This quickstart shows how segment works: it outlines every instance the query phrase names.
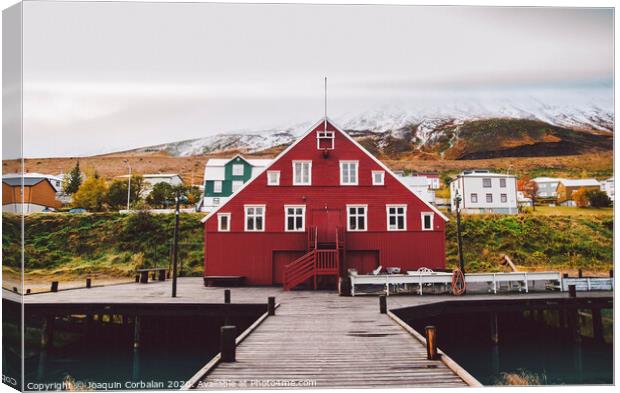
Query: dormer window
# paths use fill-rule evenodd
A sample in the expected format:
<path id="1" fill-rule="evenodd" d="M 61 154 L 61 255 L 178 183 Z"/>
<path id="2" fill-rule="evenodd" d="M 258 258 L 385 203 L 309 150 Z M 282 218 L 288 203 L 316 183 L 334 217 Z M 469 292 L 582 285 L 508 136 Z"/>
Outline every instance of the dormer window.
<path id="1" fill-rule="evenodd" d="M 317 131 L 317 150 L 334 150 L 335 131 Z"/>

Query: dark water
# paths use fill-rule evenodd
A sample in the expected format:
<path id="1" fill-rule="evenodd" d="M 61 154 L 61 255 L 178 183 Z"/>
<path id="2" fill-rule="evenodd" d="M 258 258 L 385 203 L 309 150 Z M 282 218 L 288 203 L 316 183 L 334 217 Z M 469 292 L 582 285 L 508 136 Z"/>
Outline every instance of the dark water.
<path id="1" fill-rule="evenodd" d="M 420 332 L 424 332 L 424 327 L 432 324 L 438 328 L 438 346 L 484 385 L 507 384 L 506 374 L 514 374 L 528 378 L 530 384 L 552 385 L 563 384 L 613 384 L 613 357 L 611 313 L 603 312 L 605 337 L 604 342 L 598 343 L 592 338 L 591 318 L 584 314 L 580 319 L 582 335 L 580 344 L 574 343 L 567 329 L 559 325 L 559 312 L 547 309 L 535 319 L 529 312 L 499 313 L 499 344 L 495 346 L 491 340 L 491 314 L 479 313 L 467 313 L 431 318 L 424 321 L 409 320 L 408 323 Z"/>
<path id="2" fill-rule="evenodd" d="M 140 389 L 178 389 L 219 351 L 219 327 L 224 324 L 223 318 L 192 317 L 177 317 L 166 318 L 154 317 L 142 319 L 142 331 L 139 350 L 133 350 L 133 326 L 129 323 L 111 323 L 107 321 L 97 323 L 90 336 L 84 332 L 84 323 L 71 319 L 55 320 L 54 347 L 47 352 L 41 351 L 38 339 L 41 323 L 34 317 L 27 332 L 32 338 L 26 346 L 26 390 L 53 390 L 66 387 L 61 384 L 68 378 L 80 388 L 117 390 Z M 239 334 L 257 319 L 258 315 L 231 318 L 229 322 L 237 326 Z"/>

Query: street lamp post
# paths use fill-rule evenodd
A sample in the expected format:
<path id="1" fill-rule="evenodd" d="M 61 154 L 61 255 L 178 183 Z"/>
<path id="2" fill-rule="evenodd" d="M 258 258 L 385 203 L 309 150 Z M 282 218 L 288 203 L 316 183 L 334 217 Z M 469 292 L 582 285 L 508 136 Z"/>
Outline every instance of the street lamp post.
<path id="1" fill-rule="evenodd" d="M 173 268 L 172 277 L 172 297 L 176 297 L 177 293 L 177 274 L 178 252 L 179 226 L 180 206 L 180 195 L 179 191 L 176 191 L 175 200 L 176 204 L 175 211 L 175 225 L 174 232 L 173 253 L 172 257 L 173 259 L 172 270 Z"/>
<path id="2" fill-rule="evenodd" d="M 461 224 L 460 209 L 460 205 L 462 198 L 457 190 L 455 198 L 456 211 L 457 219 L 457 241 L 459 261 L 460 269 L 463 274 L 465 273 L 464 266 L 464 261 L 462 247 Z"/>
<path id="3" fill-rule="evenodd" d="M 124 162 L 128 167 L 129 174 L 128 177 L 128 182 L 127 201 L 127 210 L 129 213 L 130 207 L 130 203 L 131 187 L 131 183 L 132 169 L 130 165 L 128 160 L 124 160 Z"/>

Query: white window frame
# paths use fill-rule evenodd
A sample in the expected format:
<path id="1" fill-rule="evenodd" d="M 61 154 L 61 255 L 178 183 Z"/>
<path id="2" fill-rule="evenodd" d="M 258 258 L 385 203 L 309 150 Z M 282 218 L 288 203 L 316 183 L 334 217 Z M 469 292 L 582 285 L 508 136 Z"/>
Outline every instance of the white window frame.
<path id="1" fill-rule="evenodd" d="M 220 197 L 215 197 L 212 199 L 213 205 L 219 205 L 220 203 Z"/>
<path id="2" fill-rule="evenodd" d="M 339 162 L 340 174 L 340 186 L 357 186 L 359 182 L 359 161 L 355 160 L 342 160 Z M 351 179 L 350 173 L 350 169 L 349 165 L 355 165 L 355 178 L 354 183 Z M 345 183 L 344 180 L 344 169 L 346 165 L 349 170 L 349 181 Z"/>
<path id="3" fill-rule="evenodd" d="M 485 203 L 493 203 L 493 194 L 491 193 L 486 193 L 485 198 Z"/>
<path id="4" fill-rule="evenodd" d="M 505 188 L 507 187 L 507 183 L 506 178 L 500 178 L 499 180 L 500 184 L 500 188 Z"/>
<path id="5" fill-rule="evenodd" d="M 218 232 L 230 232 L 231 228 L 231 213 L 218 213 Z M 225 217 L 227 218 L 228 225 L 228 229 L 224 230 L 223 228 L 222 230 L 222 218 Z"/>
<path id="6" fill-rule="evenodd" d="M 422 231 L 430 231 L 434 230 L 434 215 L 436 215 L 432 212 L 421 212 L 421 227 Z M 430 216 L 430 228 L 425 228 L 425 218 L 426 216 Z"/>
<path id="7" fill-rule="evenodd" d="M 407 231 L 407 204 L 386 204 L 386 225 L 387 231 Z M 390 228 L 390 208 L 403 208 L 403 222 L 404 228 Z M 398 217 L 401 215 L 397 213 L 395 214 L 396 220 L 396 226 L 398 226 Z"/>
<path id="8" fill-rule="evenodd" d="M 214 180 L 213 187 L 213 192 L 216 193 L 222 193 L 223 185 L 223 181 L 221 180 Z M 217 186 L 218 185 L 220 186 Z"/>
<path id="9" fill-rule="evenodd" d="M 377 186 L 383 186 L 385 183 L 385 171 L 372 171 L 372 185 Z M 377 174 L 381 176 L 381 178 L 380 182 L 376 182 L 375 177 Z"/>
<path id="10" fill-rule="evenodd" d="M 280 171 L 267 171 L 267 185 L 270 186 L 279 186 L 280 184 Z M 275 175 L 276 177 L 276 179 L 273 183 L 271 180 L 271 175 Z"/>
<path id="11" fill-rule="evenodd" d="M 239 164 L 235 163 L 233 164 L 232 165 L 232 176 L 243 176 L 245 167 L 243 164 Z M 241 167 L 241 172 L 240 174 L 236 173 L 236 168 L 238 168 Z"/>
<path id="12" fill-rule="evenodd" d="M 471 193 L 470 196 L 470 203 L 478 203 L 478 194 L 476 193 Z"/>
<path id="13" fill-rule="evenodd" d="M 244 231 L 247 232 L 264 232 L 266 227 L 266 205 L 244 205 Z M 251 208 L 262 208 L 262 229 L 259 230 L 255 229 L 248 229 L 248 209 Z M 254 220 L 254 227 L 256 227 L 256 220 Z M 251 217 L 257 217 L 259 216 L 255 214 Z"/>
<path id="14" fill-rule="evenodd" d="M 482 183 L 483 188 L 492 188 L 492 178 L 483 178 L 482 181 L 483 185 Z M 484 184 L 488 181 L 488 186 Z"/>
<path id="15" fill-rule="evenodd" d="M 232 180 L 231 186 L 231 190 L 233 194 L 234 193 L 238 191 L 243 185 L 245 183 L 241 180 Z M 235 189 L 235 184 L 238 184 L 241 183 L 238 188 Z"/>
<path id="16" fill-rule="evenodd" d="M 508 201 L 508 195 L 506 193 L 502 193 L 501 195 L 500 193 L 500 202 L 503 203 L 507 203 Z"/>
<path id="17" fill-rule="evenodd" d="M 335 132 L 333 131 L 317 131 L 317 149 L 319 150 L 323 150 L 320 146 L 320 144 L 321 140 L 326 139 L 330 139 L 331 141 L 331 147 L 327 149 L 330 150 L 334 150 Z"/>
<path id="18" fill-rule="evenodd" d="M 346 211 L 347 229 L 348 232 L 364 232 L 368 231 L 368 205 L 364 204 L 347 204 L 346 207 Z M 350 225 L 350 213 L 349 208 L 364 208 L 364 229 L 352 229 Z M 358 216 L 357 212 L 354 216 Z"/>
<path id="19" fill-rule="evenodd" d="M 306 216 L 306 205 L 284 205 L 284 228 L 285 232 L 305 232 Z M 288 210 L 290 208 L 296 209 L 301 208 L 302 210 L 302 228 L 300 229 L 288 229 L 288 217 L 289 219 Z M 293 213 L 293 217 L 297 217 L 297 215 Z"/>
<path id="20" fill-rule="evenodd" d="M 293 178 L 293 185 L 296 186 L 307 186 L 312 185 L 312 161 L 310 160 L 293 160 L 292 162 Z M 303 182 L 303 168 L 304 164 L 308 164 L 308 181 L 307 183 Z M 301 164 L 301 171 L 300 182 L 297 182 L 295 168 L 296 164 Z"/>

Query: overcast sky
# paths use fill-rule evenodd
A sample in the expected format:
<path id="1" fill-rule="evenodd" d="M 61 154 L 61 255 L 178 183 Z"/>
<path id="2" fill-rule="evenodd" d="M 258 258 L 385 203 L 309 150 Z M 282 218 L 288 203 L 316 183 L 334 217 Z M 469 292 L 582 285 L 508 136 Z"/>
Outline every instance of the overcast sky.
<path id="1" fill-rule="evenodd" d="M 613 71 L 613 10 L 581 9 L 370 6 L 255 5 L 133 3 L 90 3 L 26 2 L 24 8 L 23 58 L 25 157 L 88 155 L 210 135 L 231 130 L 283 126 L 317 120 L 323 113 L 323 76 L 329 76 L 330 116 L 335 116 L 361 107 L 432 94 L 501 89 L 547 88 L 566 89 L 595 87 L 612 93 Z"/>

